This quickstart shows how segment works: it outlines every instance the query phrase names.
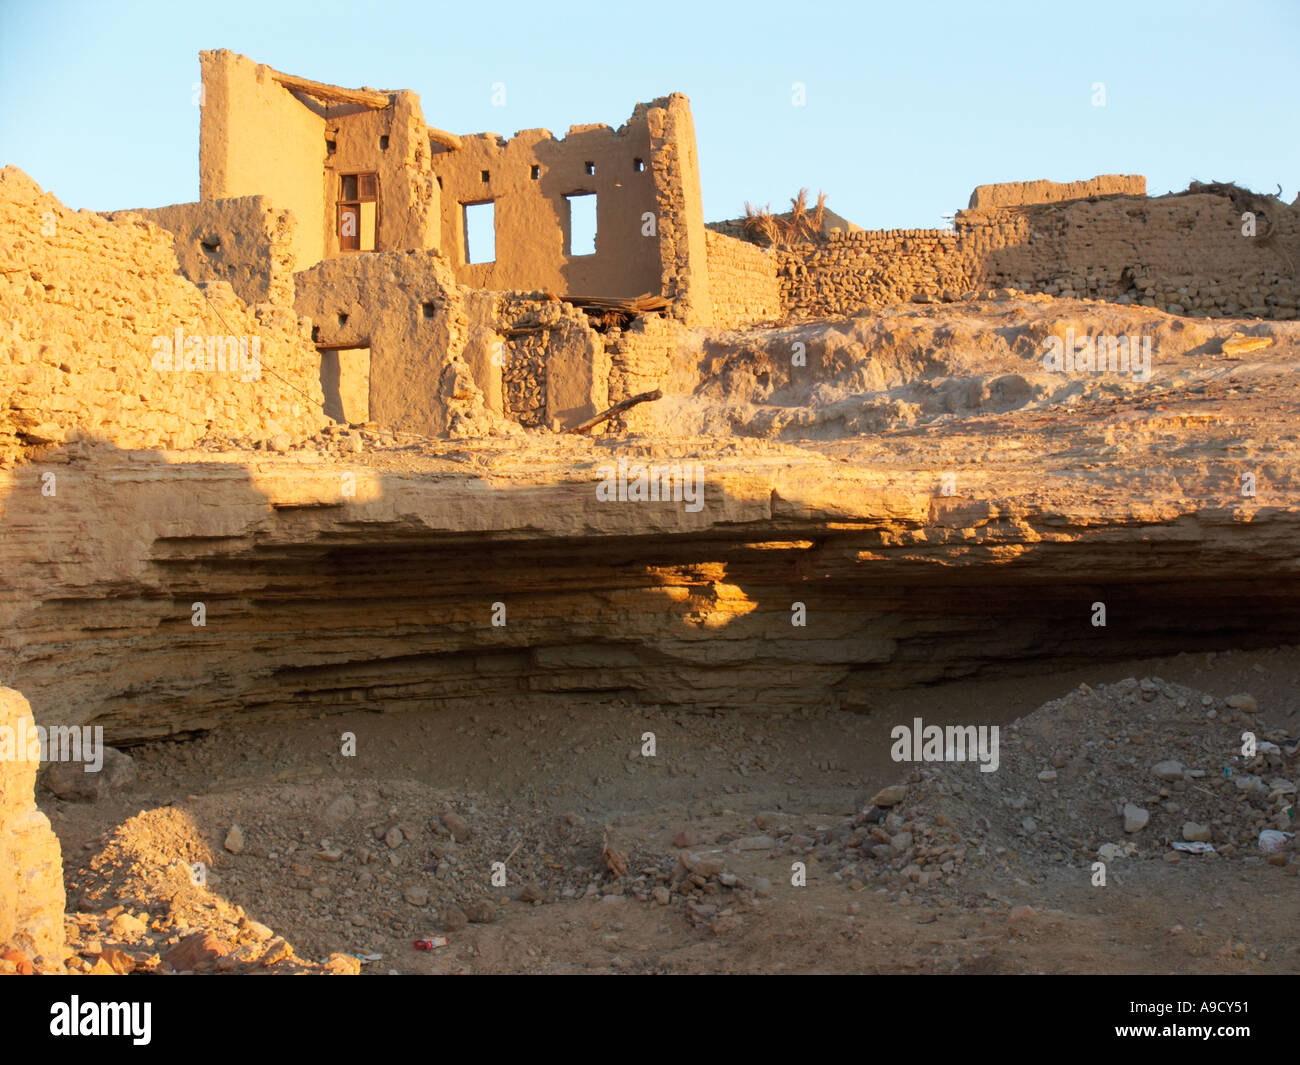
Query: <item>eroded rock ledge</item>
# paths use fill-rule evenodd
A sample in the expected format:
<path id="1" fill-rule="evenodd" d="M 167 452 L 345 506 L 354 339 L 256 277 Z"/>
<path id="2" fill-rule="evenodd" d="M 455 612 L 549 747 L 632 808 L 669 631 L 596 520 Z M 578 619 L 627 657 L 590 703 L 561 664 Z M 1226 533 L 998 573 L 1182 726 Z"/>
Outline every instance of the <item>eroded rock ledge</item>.
<path id="1" fill-rule="evenodd" d="M 1148 462 L 1167 426 L 1152 418 L 1117 445 L 1106 463 L 1080 464 L 1091 442 L 1086 427 L 1044 459 L 1007 427 L 990 450 L 988 425 L 853 442 L 852 464 L 830 443 L 821 452 L 758 441 L 724 447 L 568 440 L 541 447 L 472 450 L 445 443 L 345 462 L 311 453 L 274 457 L 253 453 L 137 453 L 82 447 L 1 472 L 0 681 L 30 691 L 38 719 L 105 725 L 110 743 L 209 727 L 234 715 L 471 705 L 486 698 L 542 699 L 593 693 L 699 708 L 869 708 L 873 689 L 1064 660 L 1111 659 L 1165 651 L 1291 642 L 1300 627 L 1300 517 L 1287 444 L 1251 457 L 1262 487 L 1254 499 L 1237 493 L 1240 461 L 1211 441 L 1189 458 Z M 706 504 L 600 502 L 594 487 L 615 454 L 646 463 L 701 463 Z M 1106 603 L 1106 627 L 1093 626 L 1094 602 Z M 41 494 L 47 472 L 56 475 L 56 495 Z M 794 604 L 803 603 L 806 625 L 792 625 Z M 941 494 L 950 463 L 955 495 Z M 191 623 L 202 602 L 206 625 Z"/>

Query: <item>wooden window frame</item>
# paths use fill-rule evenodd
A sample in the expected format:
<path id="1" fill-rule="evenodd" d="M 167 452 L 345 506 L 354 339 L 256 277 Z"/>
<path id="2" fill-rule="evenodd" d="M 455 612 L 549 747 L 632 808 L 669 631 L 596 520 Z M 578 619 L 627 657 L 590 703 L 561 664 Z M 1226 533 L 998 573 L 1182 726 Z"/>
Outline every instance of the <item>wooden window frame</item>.
<path id="1" fill-rule="evenodd" d="M 336 237 L 340 252 L 359 253 L 379 250 L 380 211 L 379 194 L 379 176 L 377 171 L 366 172 L 338 173 L 338 198 L 336 202 Z M 360 206 L 364 203 L 375 203 L 375 247 L 371 249 L 363 249 L 359 246 L 361 235 L 359 229 L 355 238 L 357 247 L 349 247 L 344 244 L 345 239 L 342 233 L 342 213 L 348 208 L 355 208 L 359 228 L 361 215 Z M 353 179 L 356 185 L 354 198 L 345 198 L 347 194 L 346 183 L 349 179 Z"/>

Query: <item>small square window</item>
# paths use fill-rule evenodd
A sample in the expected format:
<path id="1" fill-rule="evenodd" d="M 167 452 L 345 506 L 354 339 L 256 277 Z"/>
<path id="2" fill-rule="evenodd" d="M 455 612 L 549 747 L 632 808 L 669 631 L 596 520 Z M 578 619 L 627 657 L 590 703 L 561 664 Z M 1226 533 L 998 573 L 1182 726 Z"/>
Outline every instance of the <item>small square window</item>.
<path id="1" fill-rule="evenodd" d="M 344 327 L 347 323 L 350 316 L 346 313 L 339 312 L 337 316 L 339 325 Z"/>
<path id="2" fill-rule="evenodd" d="M 585 174 L 594 176 L 596 172 L 596 168 L 595 163 L 591 161 L 587 161 L 585 164 Z"/>
<path id="3" fill-rule="evenodd" d="M 327 154 L 331 155 L 335 153 L 337 148 L 337 144 L 335 140 L 327 139 L 326 144 Z"/>
<path id="4" fill-rule="evenodd" d="M 532 180 L 539 180 L 540 176 L 540 166 L 535 164 L 531 168 L 531 173 L 530 175 Z"/>
<path id="5" fill-rule="evenodd" d="M 634 158 L 634 170 L 639 173 L 644 172 L 645 168 L 644 161 L 640 158 Z"/>
<path id="6" fill-rule="evenodd" d="M 422 313 L 424 318 L 431 319 L 435 316 L 435 304 L 432 302 L 422 302 Z"/>
<path id="7" fill-rule="evenodd" d="M 389 146 L 389 135 L 381 135 L 379 142 L 381 150 L 387 150 Z"/>
<path id="8" fill-rule="evenodd" d="M 490 172 L 487 170 L 482 170 L 481 173 L 481 181 L 484 183 L 488 183 L 490 180 Z"/>

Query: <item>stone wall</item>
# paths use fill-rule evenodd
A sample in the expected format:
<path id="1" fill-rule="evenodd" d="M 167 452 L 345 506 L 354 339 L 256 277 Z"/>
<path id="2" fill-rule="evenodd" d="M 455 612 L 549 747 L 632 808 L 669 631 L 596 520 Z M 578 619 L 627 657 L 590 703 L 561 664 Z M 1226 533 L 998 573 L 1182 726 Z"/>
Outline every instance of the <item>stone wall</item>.
<path id="1" fill-rule="evenodd" d="M 708 260 L 709 290 L 712 309 L 712 325 L 724 328 L 780 319 L 782 315 L 780 288 L 777 279 L 777 261 L 774 253 L 709 229 L 705 231 Z"/>
<path id="2" fill-rule="evenodd" d="M 794 319 L 841 315 L 911 300 L 952 299 L 973 291 L 1001 288 L 1142 304 L 1177 314 L 1294 319 L 1300 291 L 1294 264 L 1300 263 L 1300 220 L 1295 209 L 1270 198 L 1257 198 L 1268 210 L 1257 215 L 1255 236 L 1243 236 L 1242 204 L 1225 195 L 1194 193 L 1151 198 L 1129 195 L 970 209 L 957 213 L 954 230 L 863 231 L 835 234 L 826 242 L 780 246 L 775 250 L 783 311 Z M 1032 183 L 1016 193 L 999 186 L 972 199 L 996 201 L 1052 193 Z"/>
<path id="3" fill-rule="evenodd" d="M 0 757 L 0 951 L 10 946 L 43 958 L 47 965 L 61 965 L 65 939 L 63 917 L 65 905 L 61 848 L 45 814 L 37 808 L 34 792 L 39 762 L 27 759 L 24 745 Z M 0 686 L 0 730 L 15 740 L 32 735 L 35 724 L 28 701 L 17 691 Z"/>
<path id="4" fill-rule="evenodd" d="M 708 324 L 712 313 L 698 156 L 692 115 L 687 97 L 677 93 L 637 107 L 634 118 L 644 115 L 650 132 L 651 166 L 654 175 L 657 212 L 655 221 L 660 244 L 661 271 L 660 294 L 671 302 L 673 316 L 690 326 Z"/>
<path id="5" fill-rule="evenodd" d="M 782 309 L 791 319 L 840 315 L 908 300 L 917 295 L 938 297 L 944 290 L 965 291 L 973 285 L 973 262 L 957 234 L 946 230 L 903 229 L 883 231 L 862 230 L 834 235 L 826 243 L 781 245 L 775 251 Z"/>
<path id="6" fill-rule="evenodd" d="M 288 210 L 277 210 L 264 195 L 177 204 L 157 209 L 137 209 L 109 214 L 109 219 L 122 220 L 134 213 L 172 233 L 176 257 L 184 276 L 195 282 L 226 281 L 239 297 L 252 306 L 265 301 L 292 308 L 295 262 L 293 245 L 296 220 Z"/>
<path id="7" fill-rule="evenodd" d="M 312 434 L 323 422 L 318 356 L 291 312 L 265 304 L 253 311 L 224 282 L 200 288 L 181 276 L 171 235 L 143 219 L 111 221 L 93 212 L 68 210 L 15 167 L 0 170 L 0 368 L 0 460 L 16 457 L 25 448 L 92 436 L 126 448 L 186 447 L 213 434 L 235 436 L 252 441 Z M 179 332 L 183 350 L 175 363 L 170 359 Z"/>

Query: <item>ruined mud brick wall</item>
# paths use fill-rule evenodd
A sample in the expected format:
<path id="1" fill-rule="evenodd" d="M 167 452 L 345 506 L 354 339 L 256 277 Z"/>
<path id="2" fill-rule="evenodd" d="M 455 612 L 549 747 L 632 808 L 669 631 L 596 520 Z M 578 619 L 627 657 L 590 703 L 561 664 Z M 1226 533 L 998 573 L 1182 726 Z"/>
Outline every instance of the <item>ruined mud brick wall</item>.
<path id="1" fill-rule="evenodd" d="M 731 327 L 758 322 L 779 320 L 782 316 L 780 287 L 777 278 L 777 261 L 773 253 L 709 229 L 706 233 L 706 240 L 710 298 L 712 309 L 712 324 L 719 327 Z"/>
<path id="2" fill-rule="evenodd" d="M 1063 199 L 1069 191 L 1136 187 L 1139 178 L 1110 176 L 1067 185 L 1039 182 L 977 188 L 971 202 L 1001 204 L 958 212 L 954 230 L 863 231 L 832 235 L 827 242 L 779 246 L 776 251 L 783 310 L 792 318 L 841 315 L 906 301 L 954 298 L 973 290 L 1001 288 L 1142 304 L 1178 314 L 1214 317 L 1242 315 L 1281 319 L 1295 318 L 1300 290 L 1293 265 L 1300 263 L 1300 221 L 1295 210 L 1272 200 L 1270 218 L 1257 218 L 1257 236 L 1243 237 L 1241 211 L 1225 196 L 1202 194 L 1158 197 L 1108 193 L 1089 199 Z"/>
<path id="3" fill-rule="evenodd" d="M 452 384 L 472 382 L 484 409 L 522 425 L 568 426 L 587 419 L 608 405 L 609 362 L 603 342 L 579 309 L 541 293 L 511 293 L 484 291 L 457 285 L 446 259 L 432 252 L 402 251 L 329 259 L 295 276 L 296 311 L 311 320 L 313 341 L 331 349 L 369 349 L 369 406 L 371 419 L 390 429 L 430 435 L 447 433 L 455 410 L 445 390 Z"/>
<path id="4" fill-rule="evenodd" d="M 560 295 L 631 297 L 660 290 L 659 236 L 643 234 L 643 216 L 656 210 L 656 180 L 651 170 L 651 145 L 647 119 L 641 114 L 615 131 L 606 125 L 573 126 L 560 140 L 544 129 L 524 130 L 508 140 L 491 133 L 463 137 L 460 149 L 434 147 L 433 168 L 441 184 L 441 249 L 450 261 L 457 282 L 471 287 L 503 291 L 545 289 Z M 465 205 L 493 202 L 495 253 L 491 262 L 469 263 L 466 246 Z M 568 195 L 596 194 L 597 230 L 594 254 L 569 256 L 565 250 L 571 246 Z"/>
<path id="5" fill-rule="evenodd" d="M 1194 193 L 1153 198 L 1127 197 L 959 213 L 957 222 L 965 243 L 980 266 L 975 282 L 982 287 L 1009 287 L 1054 295 L 1088 297 L 1155 307 L 1171 313 L 1210 317 L 1243 316 L 1276 319 L 1295 319 L 1300 282 L 1294 267 L 1300 264 L 1300 221 L 1296 211 L 1274 200 L 1270 218 L 1257 217 L 1255 237 L 1243 236 L 1241 212 L 1227 197 Z"/>
<path id="6" fill-rule="evenodd" d="M 173 234 L 176 258 L 184 275 L 193 282 L 226 281 L 248 305 L 269 302 L 292 308 L 295 264 L 293 243 L 295 220 L 290 211 L 276 209 L 264 195 L 172 205 L 161 208 L 114 212 L 107 217 L 120 220 L 133 213 Z"/>
<path id="7" fill-rule="evenodd" d="M 380 109 L 337 103 L 326 105 L 324 182 L 325 213 L 316 224 L 323 226 L 325 257 L 354 254 L 339 248 L 337 217 L 341 174 L 377 173 L 378 205 L 376 250 L 439 249 L 441 194 L 432 167 L 433 150 L 417 93 L 405 90 L 390 94 L 390 106 Z"/>
<path id="8" fill-rule="evenodd" d="M 1146 196 L 1146 178 L 1140 175 L 1100 175 L 1086 180 L 1062 183 L 1043 180 L 982 185 L 973 190 L 968 205 L 969 209 L 1006 207 L 1077 200 L 1092 197 L 1117 195 Z"/>
<path id="9" fill-rule="evenodd" d="M 427 251 L 392 251 L 325 260 L 295 276 L 295 310 L 311 321 L 312 342 L 332 348 L 369 348 L 369 417 L 387 428 L 435 436 L 447 431 L 448 410 L 439 390 L 447 356 L 464 350 L 468 321 L 463 299 L 444 259 Z"/>
<path id="10" fill-rule="evenodd" d="M 657 388 L 669 395 L 689 395 L 696 383 L 695 374 L 698 361 L 697 340 L 692 330 L 673 318 L 649 315 L 637 319 L 625 330 L 607 338 L 610 355 L 609 402 L 613 404 Z M 611 422 L 616 431 L 653 432 L 663 412 L 656 402 L 639 405 L 615 417 Z"/>
<path id="11" fill-rule="evenodd" d="M 294 259 L 298 269 L 317 262 L 325 256 L 324 232 L 315 221 L 327 217 L 324 175 L 327 148 L 325 108 L 293 93 L 274 80 L 275 70 L 224 49 L 200 52 L 202 83 L 200 134 L 200 199 L 204 201 L 264 194 L 276 208 L 292 211 L 298 223 L 293 240 Z"/>
<path id="12" fill-rule="evenodd" d="M 39 762 L 16 757 L 27 752 L 14 751 L 15 758 L 0 758 L 0 948 L 12 946 L 44 958 L 48 964 L 61 964 L 65 940 L 63 917 L 66 902 L 60 845 L 45 814 L 36 805 L 34 794 Z M 0 727 L 16 739 L 31 735 L 35 725 L 27 700 L 17 691 L 0 686 Z"/>
<path id="13" fill-rule="evenodd" d="M 644 116 L 649 128 L 657 210 L 656 223 L 660 246 L 661 270 L 660 293 L 671 302 L 673 317 L 689 325 L 709 325 L 713 307 L 709 291 L 708 258 L 697 150 L 693 119 L 687 97 L 676 93 L 636 107 L 634 119 Z"/>
<path id="14" fill-rule="evenodd" d="M 211 434 L 263 439 L 310 434 L 322 423 L 318 357 L 291 312 L 264 304 L 254 312 L 224 284 L 209 285 L 206 294 L 180 274 L 170 234 L 143 220 L 110 221 L 93 212 L 68 210 L 15 167 L 0 170 L 0 366 L 0 459 L 16 457 L 24 446 L 55 444 L 82 436 L 106 440 L 124 448 L 186 447 Z M 207 340 L 228 338 L 260 341 L 260 371 L 255 380 L 243 381 L 240 369 L 217 370 L 215 353 L 207 363 Z M 203 338 L 203 357 L 179 372 L 154 368 L 160 339 L 173 344 L 178 328 L 184 339 Z"/>

